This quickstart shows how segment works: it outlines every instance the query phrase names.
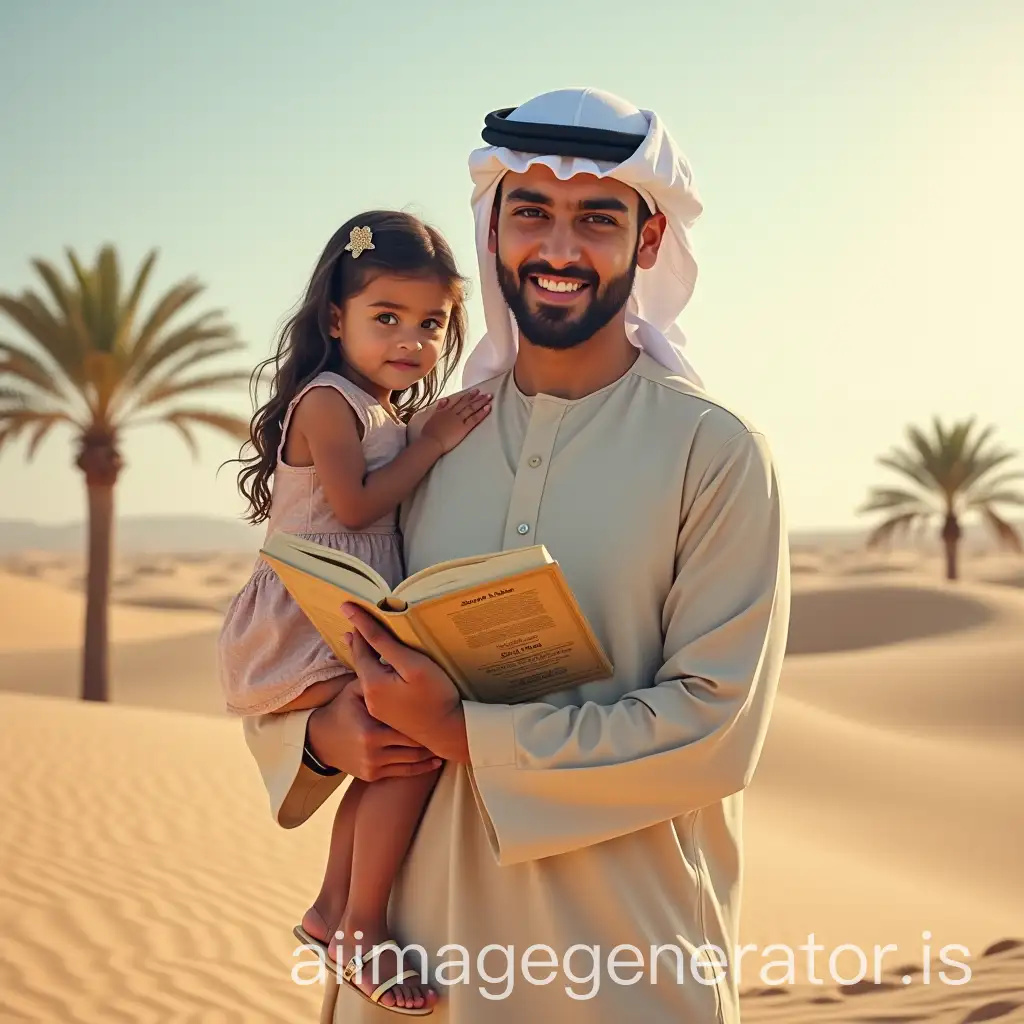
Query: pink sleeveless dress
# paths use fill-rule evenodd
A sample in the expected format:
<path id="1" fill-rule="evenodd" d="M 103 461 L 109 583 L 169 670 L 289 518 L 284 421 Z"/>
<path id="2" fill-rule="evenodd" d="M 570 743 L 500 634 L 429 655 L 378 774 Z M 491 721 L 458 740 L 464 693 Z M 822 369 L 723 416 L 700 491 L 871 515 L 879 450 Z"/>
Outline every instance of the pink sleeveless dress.
<path id="1" fill-rule="evenodd" d="M 276 710 L 294 699 L 313 683 L 349 674 L 304 615 L 269 564 L 259 558 L 248 582 L 231 602 L 220 634 L 218 648 L 220 676 L 228 710 L 237 715 L 256 715 Z M 348 531 L 333 514 L 314 467 L 292 467 L 283 462 L 284 445 L 293 410 L 304 394 L 314 387 L 333 387 L 349 401 L 363 427 L 362 447 L 369 473 L 392 461 L 406 445 L 406 426 L 392 418 L 380 403 L 349 380 L 331 371 L 319 374 L 291 402 L 285 415 L 273 481 L 273 495 L 266 536 L 282 530 L 352 554 L 376 569 L 392 587 L 402 580 L 404 573 L 397 509 L 362 531 Z"/>

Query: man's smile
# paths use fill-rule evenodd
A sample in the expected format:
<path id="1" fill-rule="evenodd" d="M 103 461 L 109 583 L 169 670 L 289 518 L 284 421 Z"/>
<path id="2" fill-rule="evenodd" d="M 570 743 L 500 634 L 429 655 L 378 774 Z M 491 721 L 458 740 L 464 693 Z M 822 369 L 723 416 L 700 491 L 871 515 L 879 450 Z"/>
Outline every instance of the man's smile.
<path id="1" fill-rule="evenodd" d="M 528 279 L 534 292 L 540 296 L 546 302 L 552 302 L 560 304 L 573 302 L 582 293 L 590 288 L 590 284 L 577 278 L 566 278 L 543 275 L 528 275 Z"/>

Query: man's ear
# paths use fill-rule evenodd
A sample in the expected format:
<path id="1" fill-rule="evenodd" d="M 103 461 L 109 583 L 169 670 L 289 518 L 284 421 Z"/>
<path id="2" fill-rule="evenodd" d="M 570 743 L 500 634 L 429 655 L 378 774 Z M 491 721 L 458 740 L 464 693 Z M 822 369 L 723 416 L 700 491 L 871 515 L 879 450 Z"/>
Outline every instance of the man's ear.
<path id="1" fill-rule="evenodd" d="M 663 213 L 650 215 L 640 232 L 637 253 L 637 266 L 641 269 L 650 269 L 655 265 L 667 226 L 667 219 Z"/>

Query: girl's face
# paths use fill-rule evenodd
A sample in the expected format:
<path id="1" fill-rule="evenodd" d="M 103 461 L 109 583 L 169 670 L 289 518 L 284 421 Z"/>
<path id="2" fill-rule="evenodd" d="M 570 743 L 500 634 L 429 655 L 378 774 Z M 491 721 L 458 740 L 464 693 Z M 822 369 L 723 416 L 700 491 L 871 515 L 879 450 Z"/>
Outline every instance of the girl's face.
<path id="1" fill-rule="evenodd" d="M 451 294 L 444 284 L 433 276 L 409 277 L 381 274 L 374 278 L 362 292 L 346 301 L 343 308 L 331 305 L 332 322 L 331 335 L 339 340 L 347 364 L 358 373 L 379 397 L 387 397 L 382 393 L 403 390 L 424 377 L 434 368 L 440 358 L 453 305 Z"/>

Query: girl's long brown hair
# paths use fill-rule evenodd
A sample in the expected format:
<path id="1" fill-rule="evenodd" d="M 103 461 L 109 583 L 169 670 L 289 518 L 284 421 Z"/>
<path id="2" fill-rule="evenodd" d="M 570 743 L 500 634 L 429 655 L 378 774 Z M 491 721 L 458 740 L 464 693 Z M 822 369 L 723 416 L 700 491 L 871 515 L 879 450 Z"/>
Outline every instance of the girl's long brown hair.
<path id="1" fill-rule="evenodd" d="M 253 406 L 258 406 L 258 393 L 263 372 L 274 367 L 269 400 L 256 410 L 250 425 L 250 436 L 236 459 L 245 466 L 238 474 L 238 489 L 248 502 L 247 521 L 257 524 L 269 518 L 272 498 L 271 486 L 287 407 L 304 386 L 323 371 L 343 372 L 344 364 L 340 343 L 328 333 L 331 325 L 330 304 L 342 307 L 346 300 L 360 293 L 380 272 L 408 276 L 436 276 L 451 292 L 453 306 L 439 362 L 426 377 L 391 397 L 396 412 L 405 422 L 415 412 L 436 400 L 454 371 L 462 353 L 466 338 L 465 279 L 459 274 L 451 249 L 440 233 L 413 216 L 399 211 L 365 211 L 342 225 L 328 241 L 312 275 L 301 306 L 281 329 L 275 354 L 257 366 L 250 381 Z M 372 231 L 373 249 L 364 250 L 356 260 L 346 249 L 353 228 L 369 226 Z M 250 446 L 254 452 L 245 459 L 242 454 Z"/>

